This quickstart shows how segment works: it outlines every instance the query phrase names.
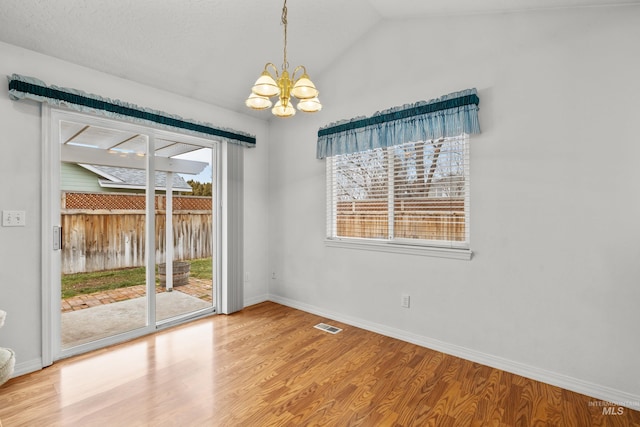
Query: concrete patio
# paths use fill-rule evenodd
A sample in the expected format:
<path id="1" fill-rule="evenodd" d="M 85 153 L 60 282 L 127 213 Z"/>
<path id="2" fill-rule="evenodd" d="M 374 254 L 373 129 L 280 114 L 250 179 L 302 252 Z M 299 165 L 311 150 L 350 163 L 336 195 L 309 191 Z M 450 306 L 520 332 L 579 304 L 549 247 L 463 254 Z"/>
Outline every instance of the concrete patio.
<path id="1" fill-rule="evenodd" d="M 78 296 L 62 300 L 61 332 L 62 348 L 68 348 L 109 336 L 143 327 L 146 323 L 146 285 L 140 285 Z M 174 288 L 172 292 L 166 292 L 164 287 L 156 287 L 156 320 L 163 320 L 211 307 L 213 302 L 211 281 L 190 278 L 188 284 Z"/>

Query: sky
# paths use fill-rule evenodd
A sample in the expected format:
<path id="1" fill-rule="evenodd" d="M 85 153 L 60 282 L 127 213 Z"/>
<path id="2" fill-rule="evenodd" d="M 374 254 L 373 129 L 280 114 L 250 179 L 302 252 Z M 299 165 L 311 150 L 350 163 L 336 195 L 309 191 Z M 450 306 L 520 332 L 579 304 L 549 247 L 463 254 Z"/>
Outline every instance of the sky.
<path id="1" fill-rule="evenodd" d="M 212 183 L 212 150 L 209 148 L 203 148 L 198 150 L 182 154 L 174 157 L 176 158 L 199 161 L 209 163 L 200 174 L 196 175 L 180 174 L 187 181 L 191 179 L 199 182 L 206 183 Z"/>

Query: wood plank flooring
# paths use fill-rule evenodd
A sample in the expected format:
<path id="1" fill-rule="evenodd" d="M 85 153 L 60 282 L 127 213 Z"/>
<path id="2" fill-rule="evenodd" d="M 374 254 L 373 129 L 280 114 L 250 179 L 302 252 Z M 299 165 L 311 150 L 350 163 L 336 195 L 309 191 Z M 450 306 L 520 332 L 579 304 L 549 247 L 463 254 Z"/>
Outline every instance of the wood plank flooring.
<path id="1" fill-rule="evenodd" d="M 640 426 L 640 413 L 626 408 L 618 415 L 604 413 L 595 399 L 300 311 L 269 302 L 256 305 L 229 316 L 213 316 L 126 343 L 61 361 L 43 370 L 10 380 L 0 390 L 0 418 L 4 427 L 27 426 L 394 426 Z M 343 332 L 334 335 L 312 328 L 320 321 L 343 328 Z"/>

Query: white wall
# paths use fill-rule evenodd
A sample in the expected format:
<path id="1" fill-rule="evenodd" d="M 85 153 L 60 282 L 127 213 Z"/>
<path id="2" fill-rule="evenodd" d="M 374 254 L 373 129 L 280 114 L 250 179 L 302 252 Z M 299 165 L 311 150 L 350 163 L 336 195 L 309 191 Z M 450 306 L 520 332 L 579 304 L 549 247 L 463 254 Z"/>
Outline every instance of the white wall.
<path id="1" fill-rule="evenodd" d="M 627 397 L 640 401 L 640 372 L 638 368 L 640 311 L 640 180 L 637 175 L 640 146 L 638 140 L 640 69 L 637 43 L 640 39 L 640 6 L 626 6 L 384 22 L 347 51 L 317 82 L 325 109 L 318 115 L 274 122 L 271 126 L 269 154 L 270 198 L 270 265 L 276 276 L 268 288 L 274 300 L 460 354 L 498 366 L 603 397 Z M 465 261 L 325 247 L 325 162 L 315 159 L 316 129 L 338 119 L 364 115 L 402 104 L 435 97 L 471 87 L 479 88 L 481 135 L 471 138 L 471 261 Z M 411 294 L 411 309 L 400 308 L 400 293 Z"/>
<path id="2" fill-rule="evenodd" d="M 38 368 L 41 356 L 41 203 L 41 132 L 40 105 L 29 101 L 9 101 L 6 82 L 0 86 L 0 184 L 0 210 L 26 210 L 26 228 L 14 228 L 0 227 L 0 307 L 8 312 L 5 326 L 0 332 L 0 346 L 13 348 L 17 356 L 16 372 L 21 373 Z M 81 67 L 6 44 L 0 42 L 0 75 L 22 74 L 39 78 L 49 84 L 74 88 L 193 119 L 252 133 L 257 136 L 257 147 L 245 150 L 245 268 L 252 273 L 250 282 L 246 284 L 245 299 L 248 303 L 263 300 L 267 293 L 268 264 L 266 254 L 268 249 L 267 216 L 267 167 L 268 123 L 197 101 Z"/>

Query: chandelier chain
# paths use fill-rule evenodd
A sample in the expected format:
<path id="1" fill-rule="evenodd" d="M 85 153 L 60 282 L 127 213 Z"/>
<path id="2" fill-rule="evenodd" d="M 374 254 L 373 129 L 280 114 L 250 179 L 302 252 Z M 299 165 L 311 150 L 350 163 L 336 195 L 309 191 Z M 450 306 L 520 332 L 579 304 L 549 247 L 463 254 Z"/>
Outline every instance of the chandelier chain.
<path id="1" fill-rule="evenodd" d="M 288 69 L 289 63 L 288 65 L 287 56 L 287 11 L 286 0 L 285 0 L 283 5 L 281 21 L 284 27 L 284 47 L 283 51 L 284 57 L 284 61 L 282 65 L 282 69 L 284 70 Z"/>

